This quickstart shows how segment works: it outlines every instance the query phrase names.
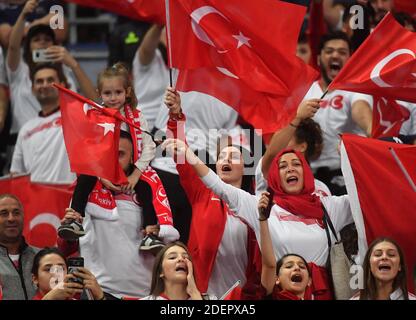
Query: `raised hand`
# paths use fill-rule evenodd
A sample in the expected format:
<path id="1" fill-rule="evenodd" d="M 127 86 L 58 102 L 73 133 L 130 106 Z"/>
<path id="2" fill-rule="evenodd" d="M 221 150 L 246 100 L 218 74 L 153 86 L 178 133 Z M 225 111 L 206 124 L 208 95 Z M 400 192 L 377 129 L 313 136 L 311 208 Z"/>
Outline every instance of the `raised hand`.
<path id="1" fill-rule="evenodd" d="M 181 101 L 179 93 L 173 88 L 171 87 L 167 87 L 164 97 L 164 102 L 168 108 L 170 113 L 173 114 L 180 114 L 181 112 Z"/>

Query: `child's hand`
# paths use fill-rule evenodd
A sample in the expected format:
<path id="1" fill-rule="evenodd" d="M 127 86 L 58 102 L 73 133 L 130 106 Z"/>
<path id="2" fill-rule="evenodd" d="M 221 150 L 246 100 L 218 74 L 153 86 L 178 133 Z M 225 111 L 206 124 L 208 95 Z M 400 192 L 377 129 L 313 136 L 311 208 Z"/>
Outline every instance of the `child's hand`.
<path id="1" fill-rule="evenodd" d="M 164 102 L 168 108 L 170 113 L 175 114 L 179 114 L 181 111 L 181 101 L 179 93 L 173 88 L 171 87 L 167 87 L 166 92 L 165 90 Z"/>
<path id="2" fill-rule="evenodd" d="M 139 169 L 135 168 L 133 172 L 127 177 L 128 183 L 121 186 L 121 188 L 122 192 L 129 193 L 131 193 L 138 182 L 142 173 Z"/>

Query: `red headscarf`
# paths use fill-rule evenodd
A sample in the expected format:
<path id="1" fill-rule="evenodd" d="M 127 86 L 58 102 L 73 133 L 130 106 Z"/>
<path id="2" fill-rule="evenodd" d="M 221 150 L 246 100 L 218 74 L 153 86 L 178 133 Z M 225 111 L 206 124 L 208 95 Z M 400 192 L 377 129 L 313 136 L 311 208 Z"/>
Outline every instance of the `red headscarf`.
<path id="1" fill-rule="evenodd" d="M 321 202 L 318 196 L 312 194 L 315 189 L 314 177 L 311 170 L 304 157 L 301 153 L 292 149 L 284 149 L 275 157 L 269 170 L 268 179 L 269 187 L 274 191 L 273 201 L 282 208 L 293 214 L 305 217 L 322 220 L 323 216 L 323 211 Z M 300 194 L 287 194 L 282 188 L 281 180 L 279 170 L 279 162 L 282 156 L 287 153 L 295 153 L 302 163 L 303 168 L 304 186 Z"/>

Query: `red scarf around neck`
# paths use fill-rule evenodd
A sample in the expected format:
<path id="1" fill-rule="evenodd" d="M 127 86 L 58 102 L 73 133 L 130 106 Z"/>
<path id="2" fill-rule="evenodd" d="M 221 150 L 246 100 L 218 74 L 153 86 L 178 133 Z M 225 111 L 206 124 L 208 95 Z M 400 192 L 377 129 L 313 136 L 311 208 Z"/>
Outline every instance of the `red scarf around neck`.
<path id="1" fill-rule="evenodd" d="M 292 149 L 284 149 L 274 159 L 269 170 L 268 178 L 267 178 L 269 186 L 273 191 L 274 193 L 273 201 L 282 208 L 293 214 L 305 217 L 317 219 L 322 221 L 323 215 L 322 205 L 319 197 L 312 194 L 315 190 L 314 177 L 311 170 L 304 157 L 301 153 Z M 283 190 L 281 180 L 279 169 L 279 162 L 282 156 L 288 153 L 295 153 L 300 160 L 303 168 L 304 186 L 302 190 L 299 194 L 288 194 Z"/>
<path id="2" fill-rule="evenodd" d="M 160 225 L 172 225 L 173 223 L 172 214 L 168 199 L 163 184 L 155 170 L 150 165 L 141 173 L 140 179 L 147 183 L 151 187 L 153 196 L 152 201 L 154 207 L 157 215 L 158 221 Z M 142 131 L 136 127 L 130 126 L 129 127 L 133 142 L 133 158 L 134 164 L 140 157 L 142 152 L 143 146 Z M 134 109 L 130 106 L 124 106 L 125 117 L 135 124 L 140 128 L 140 112 L 136 109 Z"/>

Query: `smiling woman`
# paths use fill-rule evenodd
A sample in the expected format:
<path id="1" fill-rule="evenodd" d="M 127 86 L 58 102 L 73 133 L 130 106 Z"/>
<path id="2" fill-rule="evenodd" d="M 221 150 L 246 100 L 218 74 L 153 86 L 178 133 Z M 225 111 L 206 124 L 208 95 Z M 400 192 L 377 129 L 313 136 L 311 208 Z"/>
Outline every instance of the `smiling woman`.
<path id="1" fill-rule="evenodd" d="M 406 272 L 407 268 L 402 250 L 396 241 L 385 237 L 381 237 L 374 240 L 369 247 L 363 262 L 364 276 L 364 288 L 352 299 L 369 300 L 416 300 L 416 297 L 407 290 L 407 282 Z"/>
<path id="2" fill-rule="evenodd" d="M 266 223 L 270 229 L 270 235 L 274 261 L 290 253 L 294 253 L 303 257 L 308 264 L 311 271 L 312 285 L 305 291 L 304 298 L 319 300 L 333 299 L 330 283 L 330 279 L 326 266 L 329 254 L 329 244 L 324 225 L 324 214 L 326 210 L 337 234 L 345 226 L 353 222 L 348 196 L 331 196 L 320 198 L 314 194 L 314 178 L 310 167 L 302 154 L 292 149 L 285 149 L 276 156 L 272 161 L 267 180 L 270 188 L 273 193 L 270 215 L 266 216 L 259 216 L 256 197 L 221 180 L 218 176 L 206 169 L 200 168 L 198 174 L 202 179 L 205 185 L 227 203 L 231 212 L 245 220 L 254 231 L 257 239 L 261 239 L 261 229 L 260 225 Z M 335 243 L 335 237 L 330 233 L 331 245 Z M 270 263 L 274 269 L 275 261 Z M 267 207 L 265 202 L 262 207 Z M 268 197 L 267 193 L 262 197 Z"/>

